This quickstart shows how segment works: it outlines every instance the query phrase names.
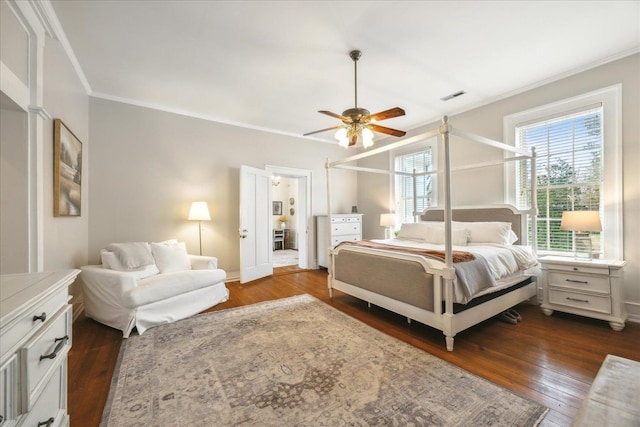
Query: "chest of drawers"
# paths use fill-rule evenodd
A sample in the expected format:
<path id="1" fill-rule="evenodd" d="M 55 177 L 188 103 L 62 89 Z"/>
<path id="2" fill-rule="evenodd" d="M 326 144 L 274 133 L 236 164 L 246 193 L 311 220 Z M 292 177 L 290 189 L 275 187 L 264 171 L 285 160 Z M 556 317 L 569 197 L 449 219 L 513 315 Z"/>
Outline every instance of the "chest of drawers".
<path id="1" fill-rule="evenodd" d="M 622 284 L 624 261 L 599 260 L 585 261 L 559 257 L 542 257 L 540 261 L 543 273 L 543 298 L 542 309 L 545 314 L 550 315 L 555 311 L 560 311 L 608 321 L 612 329 L 619 331 L 624 328 L 627 315 L 624 308 Z"/>
<path id="2" fill-rule="evenodd" d="M 329 247 L 334 247 L 344 241 L 353 241 L 362 240 L 362 214 L 332 214 L 330 224 L 328 216 L 317 216 L 317 243 L 318 265 L 321 267 L 329 267 Z"/>
<path id="3" fill-rule="evenodd" d="M 80 270 L 70 270 L 62 272 L 0 275 L 0 423 L 3 427 L 40 426 L 67 426 L 69 422 L 67 407 L 67 355 L 72 343 L 72 309 L 69 303 L 68 287 L 78 274 Z"/>

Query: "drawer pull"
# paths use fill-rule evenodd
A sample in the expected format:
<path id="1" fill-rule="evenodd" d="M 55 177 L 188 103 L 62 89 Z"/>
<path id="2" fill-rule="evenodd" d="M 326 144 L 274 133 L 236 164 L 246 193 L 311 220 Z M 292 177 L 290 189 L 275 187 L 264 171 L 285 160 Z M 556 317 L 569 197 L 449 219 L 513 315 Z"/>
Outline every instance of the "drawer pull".
<path id="1" fill-rule="evenodd" d="M 39 316 L 33 316 L 32 321 L 34 322 L 38 320 L 40 320 L 44 323 L 47 317 L 45 312 L 44 312 Z"/>
<path id="2" fill-rule="evenodd" d="M 588 284 L 588 281 L 584 281 L 571 279 L 566 279 L 567 282 L 576 283 L 584 284 Z"/>
<path id="3" fill-rule="evenodd" d="M 61 338 L 55 338 L 54 342 L 58 342 L 53 352 L 47 355 L 41 355 L 40 358 L 40 362 L 44 359 L 54 359 L 57 355 L 57 353 L 61 350 L 68 340 L 69 338 L 67 334 L 66 336 L 65 336 Z"/>
<path id="4" fill-rule="evenodd" d="M 50 427 L 54 422 L 54 417 L 50 417 L 48 420 L 39 422 L 37 425 L 39 427 L 43 426 Z"/>
<path id="5" fill-rule="evenodd" d="M 589 300 L 585 300 L 576 298 L 566 297 L 567 300 L 579 302 L 585 303 L 589 303 Z"/>

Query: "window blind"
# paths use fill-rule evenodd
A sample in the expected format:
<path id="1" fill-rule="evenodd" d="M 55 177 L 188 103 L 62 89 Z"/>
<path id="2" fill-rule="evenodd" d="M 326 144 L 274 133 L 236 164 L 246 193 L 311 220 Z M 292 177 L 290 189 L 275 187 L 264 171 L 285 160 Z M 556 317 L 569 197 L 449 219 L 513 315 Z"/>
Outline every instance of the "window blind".
<path id="1" fill-rule="evenodd" d="M 413 176 L 396 175 L 395 180 L 396 223 L 403 223 L 414 222 L 413 212 L 414 206 L 413 193 Z M 431 147 L 419 151 L 395 156 L 394 165 L 395 171 L 413 174 L 414 170 L 417 173 L 427 172 L 431 170 L 433 166 L 433 152 Z M 433 193 L 433 183 L 434 177 L 431 175 L 416 177 L 416 210 L 420 212 L 430 205 Z"/>
<path id="2" fill-rule="evenodd" d="M 522 148 L 535 147 L 537 156 L 536 164 L 538 216 L 538 249 L 556 251 L 572 251 L 572 232 L 559 231 L 562 211 L 581 210 L 594 210 L 601 211 L 602 167 L 602 106 L 598 105 L 557 117 L 516 126 L 516 144 Z M 530 168 L 522 163 L 517 166 L 518 207 L 527 208 L 531 193 L 531 179 Z M 600 235 L 594 235 L 594 244 L 600 245 Z"/>

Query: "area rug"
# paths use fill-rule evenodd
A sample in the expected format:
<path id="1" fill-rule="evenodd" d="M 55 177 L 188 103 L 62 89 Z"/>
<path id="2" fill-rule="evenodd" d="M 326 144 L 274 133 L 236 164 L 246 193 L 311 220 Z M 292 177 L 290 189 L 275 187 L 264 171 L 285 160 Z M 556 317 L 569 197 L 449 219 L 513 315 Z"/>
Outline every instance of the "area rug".
<path id="1" fill-rule="evenodd" d="M 536 426 L 548 411 L 545 407 L 525 399 L 412 346 L 378 331 L 308 295 L 294 297 L 205 314 L 148 330 L 142 336 L 134 335 L 124 341 L 110 395 L 102 420 L 102 426 L 377 426 Z"/>

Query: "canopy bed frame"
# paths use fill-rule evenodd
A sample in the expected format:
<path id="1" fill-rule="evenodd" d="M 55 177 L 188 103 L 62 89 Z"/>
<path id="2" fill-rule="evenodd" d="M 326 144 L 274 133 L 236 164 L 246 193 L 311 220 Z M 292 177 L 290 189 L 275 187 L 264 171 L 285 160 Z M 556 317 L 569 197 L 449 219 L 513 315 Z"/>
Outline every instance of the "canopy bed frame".
<path id="1" fill-rule="evenodd" d="M 534 274 L 525 275 L 514 284 L 506 289 L 472 300 L 467 304 L 454 304 L 453 285 L 456 274 L 453 260 L 452 221 L 505 221 L 513 223 L 513 230 L 523 244 L 528 242 L 525 215 L 531 216 L 533 256 L 536 248 L 536 177 L 535 150 L 525 150 L 454 128 L 445 116 L 437 129 L 334 162 L 326 161 L 328 216 L 331 223 L 331 169 L 336 168 L 380 174 L 414 176 L 414 205 L 413 214 L 417 221 L 444 221 L 444 259 L 426 257 L 416 254 L 372 249 L 350 248 L 347 252 L 340 247 L 328 248 L 330 259 L 328 286 L 331 298 L 335 289 L 407 317 L 409 322 L 413 319 L 442 331 L 445 336 L 447 350 L 453 351 L 454 335 L 537 295 L 537 287 Z M 451 171 L 487 167 L 522 160 L 530 161 L 532 186 L 530 208 L 522 211 L 503 205 L 498 209 L 451 209 Z M 356 161 L 423 141 L 439 136 L 444 170 L 407 173 L 348 165 Z M 467 165 L 453 169 L 450 160 L 450 134 L 501 150 L 507 154 L 503 160 Z M 421 215 L 416 210 L 416 178 L 423 175 L 440 173 L 442 177 L 444 189 L 444 204 L 442 209 L 428 209 Z M 400 286 L 407 287 L 407 283 L 414 283 L 416 287 L 403 296 L 394 294 Z M 355 271 L 353 266 L 358 263 L 366 267 L 366 276 Z M 352 253 L 351 258 L 340 259 L 340 252 Z M 373 282 L 372 277 L 379 278 Z"/>

